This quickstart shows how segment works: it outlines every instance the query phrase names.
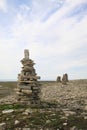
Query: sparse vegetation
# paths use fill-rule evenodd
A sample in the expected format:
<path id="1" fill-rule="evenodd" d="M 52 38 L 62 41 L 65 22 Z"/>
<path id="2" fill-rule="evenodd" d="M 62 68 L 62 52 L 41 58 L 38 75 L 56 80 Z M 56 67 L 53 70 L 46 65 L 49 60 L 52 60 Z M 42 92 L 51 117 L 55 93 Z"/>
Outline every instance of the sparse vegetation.
<path id="1" fill-rule="evenodd" d="M 55 109 L 47 108 L 43 109 L 35 108 L 31 109 L 31 107 L 29 107 L 26 109 L 32 110 L 31 112 L 27 114 L 25 113 L 26 107 L 21 106 L 21 108 L 18 106 L 13 107 L 16 108 L 14 112 L 13 113 L 3 114 L 0 116 L 0 122 L 6 122 L 7 124 L 7 130 L 17 128 L 15 127 L 23 128 L 27 126 L 27 128 L 32 128 L 41 129 L 39 128 L 45 129 L 47 128 L 53 130 L 58 130 L 56 129 L 63 130 L 70 130 L 70 128 L 74 126 L 78 129 L 76 130 L 87 130 L 87 119 L 83 119 L 85 118 L 80 114 L 79 116 L 77 112 L 75 115 L 71 115 L 67 117 L 66 117 L 64 112 L 60 109 Z M 19 123 L 15 125 L 14 123 L 16 119 L 17 121 L 18 119 Z M 9 108 L 8 106 L 6 107 L 8 108 L 4 107 L 5 109 Z"/>
<path id="2" fill-rule="evenodd" d="M 84 109 L 85 106 L 86 108 L 86 95 L 83 95 L 84 93 L 86 94 L 87 87 L 86 82 L 87 84 L 87 80 L 82 80 L 78 81 L 71 81 L 70 84 L 73 86 L 69 86 L 69 84 L 68 85 L 68 89 L 67 86 L 63 86 L 66 88 L 60 88 L 61 90 L 61 94 L 64 93 L 64 89 L 65 90 L 67 94 L 71 94 L 72 97 L 71 88 L 72 89 L 73 89 L 73 92 L 78 90 L 82 92 L 82 95 L 78 94 L 78 95 L 75 96 L 75 98 L 70 97 L 69 99 L 68 97 L 62 101 L 58 102 L 56 100 L 48 101 L 42 101 L 40 106 L 29 106 L 22 104 L 18 103 L 6 104 L 1 104 L 0 107 L 0 123 L 6 123 L 6 130 L 14 130 L 17 128 L 29 128 L 32 130 L 34 129 L 39 130 L 41 129 L 44 130 L 47 128 L 49 129 L 47 130 L 68 130 L 72 129 L 81 130 L 87 130 L 87 109 Z M 46 81 L 41 82 L 42 86 L 40 87 L 44 88 L 49 86 L 49 91 L 53 86 L 53 92 L 55 92 L 55 87 L 61 87 L 56 85 L 61 85 L 53 81 Z M 1 82 L 0 85 L 1 85 L 5 88 L 7 88 L 13 93 L 12 91 L 15 89 L 16 83 L 17 82 Z M 4 114 L 4 113 L 2 112 L 7 110 L 13 110 L 13 112 Z M 76 86 L 78 86 L 78 88 L 73 88 L 74 84 Z M 60 94 L 59 91 L 57 91 L 57 94 Z M 81 84 L 84 87 L 82 88 L 81 89 Z M 5 95 L 6 94 L 3 94 L 3 98 Z M 59 97 L 60 99 L 64 97 Z M 65 97 L 67 96 L 65 95 L 64 95 Z M 47 95 L 50 96 L 52 95 Z M 48 96 L 47 98 L 49 98 Z"/>
<path id="3" fill-rule="evenodd" d="M 4 110 L 13 109 L 19 109 L 28 107 L 21 104 L 3 104 L 5 105 L 0 105 L 0 110 Z"/>
<path id="4" fill-rule="evenodd" d="M 17 82 L 13 81 L 12 82 L 10 81 L 6 82 L 0 82 L 0 84 L 1 86 L 13 89 L 14 88 L 17 86 Z"/>

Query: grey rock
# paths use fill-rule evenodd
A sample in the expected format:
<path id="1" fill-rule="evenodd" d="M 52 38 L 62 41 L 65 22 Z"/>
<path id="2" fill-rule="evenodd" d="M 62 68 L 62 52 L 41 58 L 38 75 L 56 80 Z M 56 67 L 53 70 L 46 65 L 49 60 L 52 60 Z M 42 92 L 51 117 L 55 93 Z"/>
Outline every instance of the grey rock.
<path id="1" fill-rule="evenodd" d="M 20 121 L 19 120 L 15 120 L 15 123 L 14 124 L 16 125 L 20 123 Z"/>
<path id="2" fill-rule="evenodd" d="M 5 114 L 11 113 L 15 111 L 13 109 L 9 109 L 7 110 L 3 110 L 2 113 Z"/>
<path id="3" fill-rule="evenodd" d="M 6 123 L 2 122 L 4 123 L 0 123 L 0 130 L 6 130 Z"/>

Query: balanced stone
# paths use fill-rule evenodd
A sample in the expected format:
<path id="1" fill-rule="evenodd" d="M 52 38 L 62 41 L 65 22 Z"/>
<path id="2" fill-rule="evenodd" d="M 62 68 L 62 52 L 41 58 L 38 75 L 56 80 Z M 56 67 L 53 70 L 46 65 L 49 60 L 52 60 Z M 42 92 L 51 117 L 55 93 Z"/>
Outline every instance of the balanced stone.
<path id="1" fill-rule="evenodd" d="M 28 49 L 25 49 L 24 52 L 24 57 L 25 59 L 29 59 L 29 53 Z"/>

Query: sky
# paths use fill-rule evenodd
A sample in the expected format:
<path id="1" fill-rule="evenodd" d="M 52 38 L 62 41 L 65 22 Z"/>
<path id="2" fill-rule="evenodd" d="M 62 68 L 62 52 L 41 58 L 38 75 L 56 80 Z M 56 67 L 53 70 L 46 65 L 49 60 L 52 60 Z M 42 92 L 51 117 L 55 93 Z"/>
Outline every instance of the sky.
<path id="1" fill-rule="evenodd" d="M 56 80 L 57 76 L 61 76 L 65 73 L 67 73 L 70 80 L 71 79 L 87 79 L 87 0 L 0 0 L 0 80 L 17 80 L 17 77 L 21 70 L 22 65 L 20 61 L 24 56 L 24 49 L 29 49 L 30 57 L 36 64 L 35 65 L 36 72 L 38 76 L 41 76 L 41 80 Z"/>

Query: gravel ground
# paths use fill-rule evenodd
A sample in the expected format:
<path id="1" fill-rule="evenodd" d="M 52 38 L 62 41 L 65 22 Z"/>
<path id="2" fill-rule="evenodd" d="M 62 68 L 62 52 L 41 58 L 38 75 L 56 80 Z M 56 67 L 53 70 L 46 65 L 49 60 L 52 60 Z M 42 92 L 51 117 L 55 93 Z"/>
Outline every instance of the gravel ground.
<path id="1" fill-rule="evenodd" d="M 41 96 L 41 100 L 49 101 L 54 102 L 56 102 L 62 105 L 65 105 L 69 107 L 83 107 L 87 106 L 87 80 L 73 80 L 75 81 L 70 81 L 66 84 L 68 85 L 62 85 L 62 83 L 56 83 L 58 82 L 52 83 L 46 83 L 42 85 Z"/>
<path id="2" fill-rule="evenodd" d="M 68 107 L 87 107 L 87 80 L 72 80 L 74 81 L 70 81 L 66 84 L 68 85 L 63 85 L 62 83 L 52 82 L 48 81 L 50 82 L 40 82 L 42 83 L 41 90 L 41 99 L 42 101 L 55 102 L 61 105 L 64 105 Z M 1 98 L 0 100 L 0 104 L 4 103 L 9 104 L 9 103 L 13 103 L 17 102 L 16 97 L 17 97 L 15 92 L 15 88 L 14 87 L 12 91 L 12 88 L 10 93 L 10 91 L 9 86 L 7 90 L 7 88 L 3 88 L 3 86 L 1 86 L 0 89 L 0 93 L 2 92 Z M 4 95 L 3 97 L 2 99 L 2 95 Z M 6 92 L 6 97 L 5 95 Z"/>

